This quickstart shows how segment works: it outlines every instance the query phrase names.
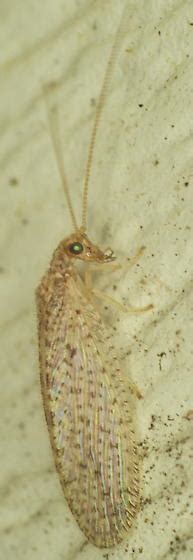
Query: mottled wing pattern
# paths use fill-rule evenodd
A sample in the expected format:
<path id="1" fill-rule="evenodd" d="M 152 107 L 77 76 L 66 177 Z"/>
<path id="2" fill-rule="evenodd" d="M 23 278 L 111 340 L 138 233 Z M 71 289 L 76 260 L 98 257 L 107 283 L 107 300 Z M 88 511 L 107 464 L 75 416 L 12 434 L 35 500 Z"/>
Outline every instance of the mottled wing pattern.
<path id="1" fill-rule="evenodd" d="M 89 540 L 99 547 L 110 547 L 121 541 L 131 524 L 138 506 L 138 463 L 134 441 L 129 408 L 127 383 L 121 372 L 105 329 L 98 314 L 72 277 L 67 277 L 66 282 L 58 281 L 58 287 L 49 287 L 46 291 L 40 286 L 38 293 L 40 360 L 42 391 L 45 411 L 57 468 L 64 493 L 70 507 L 79 525 Z"/>

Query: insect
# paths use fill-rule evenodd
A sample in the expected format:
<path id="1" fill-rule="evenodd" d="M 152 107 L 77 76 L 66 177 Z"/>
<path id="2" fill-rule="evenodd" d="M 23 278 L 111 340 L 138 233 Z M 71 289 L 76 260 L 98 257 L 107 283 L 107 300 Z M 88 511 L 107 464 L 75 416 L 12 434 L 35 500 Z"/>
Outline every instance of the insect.
<path id="1" fill-rule="evenodd" d="M 96 112 L 90 143 L 83 195 L 82 225 L 78 226 L 64 172 L 62 158 L 56 132 L 56 119 L 49 110 L 48 117 L 53 145 L 74 229 L 72 234 L 60 242 L 53 255 L 50 265 L 37 290 L 37 299 L 39 330 L 39 348 L 41 387 L 46 418 L 56 466 L 65 497 L 80 527 L 88 539 L 98 547 L 111 547 L 120 542 L 127 533 L 135 518 L 139 503 L 139 468 L 136 444 L 135 444 L 129 400 L 131 386 L 126 373 L 121 371 L 111 340 L 96 307 L 90 286 L 88 269 L 83 281 L 75 266 L 75 262 L 80 260 L 86 263 L 95 263 L 95 266 L 108 266 L 115 258 L 111 249 L 103 251 L 88 238 L 86 223 L 88 189 L 96 137 L 112 71 L 124 23 L 124 11 L 110 55 Z"/>

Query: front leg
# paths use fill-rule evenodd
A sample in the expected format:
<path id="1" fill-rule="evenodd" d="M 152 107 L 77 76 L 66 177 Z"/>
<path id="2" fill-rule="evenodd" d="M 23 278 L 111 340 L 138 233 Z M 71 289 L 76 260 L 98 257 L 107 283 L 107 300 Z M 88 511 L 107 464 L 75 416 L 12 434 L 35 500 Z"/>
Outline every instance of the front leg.
<path id="1" fill-rule="evenodd" d="M 97 297 L 97 298 L 102 299 L 107 301 L 111 304 L 118 307 L 121 311 L 131 313 L 142 313 L 153 309 L 153 304 L 148 304 L 142 307 L 136 307 L 124 305 L 105 293 L 104 293 L 99 290 L 92 288 L 92 272 L 100 269 L 101 270 L 107 272 L 112 272 L 121 269 L 129 268 L 135 264 L 138 260 L 140 256 L 144 253 L 145 248 L 143 245 L 138 251 L 136 255 L 130 259 L 127 263 L 121 264 L 114 263 L 108 264 L 97 264 L 91 267 L 85 271 L 85 285 L 87 293 L 91 293 Z"/>

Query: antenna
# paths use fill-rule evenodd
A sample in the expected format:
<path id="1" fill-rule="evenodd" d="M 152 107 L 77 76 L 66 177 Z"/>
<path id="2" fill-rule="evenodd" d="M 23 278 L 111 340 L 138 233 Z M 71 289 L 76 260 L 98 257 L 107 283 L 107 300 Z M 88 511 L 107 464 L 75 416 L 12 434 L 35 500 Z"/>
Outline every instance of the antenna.
<path id="1" fill-rule="evenodd" d="M 69 211 L 75 231 L 79 229 L 73 208 L 70 194 L 67 180 L 64 169 L 63 158 L 61 150 L 61 144 L 59 140 L 60 137 L 59 128 L 58 108 L 55 106 L 51 108 L 48 100 L 50 92 L 50 90 L 56 88 L 56 86 L 53 82 L 43 86 L 43 90 L 46 104 L 48 121 L 50 132 L 51 139 L 55 155 L 58 168 L 62 183 Z"/>
<path id="2" fill-rule="evenodd" d="M 85 232 L 87 228 L 87 217 L 88 195 L 88 190 L 92 167 L 97 134 L 99 127 L 101 119 L 102 111 L 104 107 L 107 96 L 109 90 L 110 80 L 112 75 L 117 54 L 118 53 L 121 41 L 126 24 L 125 17 L 125 13 L 127 6 L 127 0 L 121 16 L 120 22 L 117 29 L 112 47 L 110 53 L 105 72 L 102 86 L 101 90 L 97 104 L 94 122 L 89 145 L 87 162 L 86 166 L 84 184 L 83 192 L 82 213 L 82 228 Z"/>

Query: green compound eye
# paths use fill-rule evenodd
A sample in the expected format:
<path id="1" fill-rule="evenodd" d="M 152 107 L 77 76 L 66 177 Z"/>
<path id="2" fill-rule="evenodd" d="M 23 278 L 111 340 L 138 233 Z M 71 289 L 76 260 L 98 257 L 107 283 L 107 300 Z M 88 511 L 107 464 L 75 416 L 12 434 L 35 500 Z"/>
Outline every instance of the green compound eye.
<path id="1" fill-rule="evenodd" d="M 83 245 L 81 243 L 77 242 L 70 244 L 69 247 L 69 251 L 75 255 L 77 255 L 83 252 Z"/>

